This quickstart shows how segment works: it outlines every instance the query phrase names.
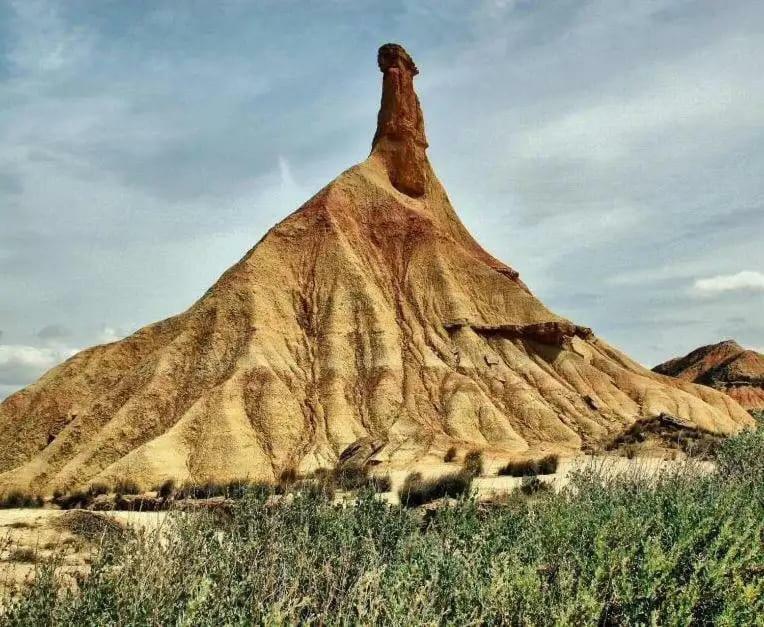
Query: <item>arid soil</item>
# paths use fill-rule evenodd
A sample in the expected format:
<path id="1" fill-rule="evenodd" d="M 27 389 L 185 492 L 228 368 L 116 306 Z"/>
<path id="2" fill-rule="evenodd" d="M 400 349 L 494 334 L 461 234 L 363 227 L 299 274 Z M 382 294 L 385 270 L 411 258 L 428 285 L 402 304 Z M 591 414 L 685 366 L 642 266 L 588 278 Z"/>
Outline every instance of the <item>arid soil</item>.
<path id="1" fill-rule="evenodd" d="M 505 457 L 556 452 L 566 455 L 599 448 L 641 419 L 667 414 L 710 433 L 731 434 L 752 423 L 752 417 L 732 398 L 711 388 L 651 372 L 606 343 L 587 328 L 550 312 L 520 279 L 517 272 L 485 251 L 464 228 L 427 158 L 423 115 L 412 84 L 418 70 L 404 49 L 389 44 L 381 49 L 382 101 L 371 153 L 365 161 L 347 170 L 271 230 L 184 313 L 149 326 L 120 341 L 84 350 L 0 404 L 0 490 L 23 489 L 48 494 L 98 481 L 110 484 L 129 478 L 146 490 L 171 477 L 179 482 L 241 479 L 273 481 L 287 470 L 307 474 L 320 467 L 333 467 L 348 446 L 365 451 L 367 462 L 412 467 L 420 460 L 441 459 L 449 447 Z"/>

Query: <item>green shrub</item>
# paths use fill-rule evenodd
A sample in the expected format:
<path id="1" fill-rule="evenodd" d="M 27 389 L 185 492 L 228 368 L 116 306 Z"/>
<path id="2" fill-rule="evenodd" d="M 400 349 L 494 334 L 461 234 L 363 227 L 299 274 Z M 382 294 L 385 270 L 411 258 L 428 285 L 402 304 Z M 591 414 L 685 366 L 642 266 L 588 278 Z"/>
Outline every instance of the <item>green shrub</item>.
<path id="1" fill-rule="evenodd" d="M 233 480 L 226 482 L 218 482 L 210 481 L 200 484 L 185 484 L 176 490 L 175 494 L 176 498 L 183 499 L 206 499 L 220 497 L 235 499 L 241 499 L 248 490 L 257 489 L 264 489 L 264 486 L 260 486 L 249 482 L 245 480 Z"/>
<path id="2" fill-rule="evenodd" d="M 4 495 L 0 499 L 0 509 L 23 508 L 38 508 L 43 506 L 44 502 L 43 498 L 40 496 L 27 493 L 17 490 L 13 490 Z"/>
<path id="3" fill-rule="evenodd" d="M 73 509 L 86 509 L 90 504 L 93 498 L 86 491 L 76 490 L 68 493 L 55 492 L 53 498 L 53 502 L 61 508 L 66 510 Z"/>
<path id="4" fill-rule="evenodd" d="M 390 490 L 391 484 L 389 476 L 379 476 L 371 474 L 368 468 L 356 466 L 339 466 L 332 471 L 329 478 L 335 487 L 344 491 L 354 491 L 366 489 L 370 489 L 376 492 L 386 492 Z"/>
<path id="5" fill-rule="evenodd" d="M 473 477 L 477 477 L 483 474 L 484 466 L 482 452 L 475 450 L 471 451 L 465 456 L 462 467 L 466 473 Z"/>
<path id="6" fill-rule="evenodd" d="M 760 409 L 754 409 L 750 410 L 750 412 L 756 422 L 758 428 L 760 429 L 764 427 L 764 408 Z"/>
<path id="7" fill-rule="evenodd" d="M 140 487 L 135 481 L 127 479 L 122 479 L 117 482 L 115 486 L 114 491 L 117 495 L 137 495 L 142 493 L 142 489 Z"/>
<path id="8" fill-rule="evenodd" d="M 102 483 L 96 483 L 89 486 L 87 490 L 87 494 L 92 497 L 109 494 L 110 490 L 108 486 Z"/>
<path id="9" fill-rule="evenodd" d="M 559 461 L 559 456 L 551 454 L 538 459 L 522 460 L 510 462 L 498 470 L 498 475 L 503 476 L 512 476 L 516 477 L 533 476 L 541 474 L 552 474 L 556 472 Z"/>
<path id="10" fill-rule="evenodd" d="M 418 506 L 445 497 L 458 498 L 468 494 L 470 489 L 473 476 L 464 470 L 429 479 L 423 479 L 421 473 L 413 473 L 407 477 L 399 493 L 401 503 L 410 507 Z"/>
<path id="11" fill-rule="evenodd" d="M 168 479 L 162 483 L 155 488 L 158 497 L 164 499 L 168 499 L 175 495 L 175 483 L 174 479 Z"/>

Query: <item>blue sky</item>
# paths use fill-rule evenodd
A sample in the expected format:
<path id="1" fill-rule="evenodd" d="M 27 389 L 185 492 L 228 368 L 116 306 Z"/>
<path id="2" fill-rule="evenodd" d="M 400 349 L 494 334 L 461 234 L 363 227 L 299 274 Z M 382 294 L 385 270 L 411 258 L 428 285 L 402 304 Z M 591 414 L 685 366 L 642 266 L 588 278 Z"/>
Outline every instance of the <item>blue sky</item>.
<path id="1" fill-rule="evenodd" d="M 165 2 L 0 0 L 0 397 L 28 383 L 77 349 L 123 336 L 148 323 L 184 310 L 271 227 L 343 170 L 367 156 L 375 124 L 381 77 L 375 66 L 376 47 L 388 41 L 403 43 L 421 68 L 417 86 L 424 109 L 431 160 L 464 222 L 486 248 L 518 270 L 534 292 L 554 310 L 586 326 L 647 365 L 730 336 L 753 348 L 764 348 L 764 111 L 764 3 L 749 1 L 479 1 Z"/>

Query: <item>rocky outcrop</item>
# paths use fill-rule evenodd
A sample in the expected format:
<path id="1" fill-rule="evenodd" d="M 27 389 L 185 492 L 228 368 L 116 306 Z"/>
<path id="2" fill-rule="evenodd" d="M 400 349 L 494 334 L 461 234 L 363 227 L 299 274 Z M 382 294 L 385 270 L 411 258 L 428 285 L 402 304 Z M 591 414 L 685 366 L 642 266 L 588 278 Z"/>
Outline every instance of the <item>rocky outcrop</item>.
<path id="1" fill-rule="evenodd" d="M 178 481 L 274 480 L 285 471 L 307 472 L 363 456 L 394 467 L 425 459 L 441 461 L 447 449 L 481 449 L 506 457 L 554 451 L 573 452 L 607 442 L 636 421 L 665 413 L 710 433 L 730 434 L 752 423 L 750 415 L 725 394 L 650 372 L 582 327 L 548 310 L 520 280 L 516 272 L 486 252 L 464 228 L 427 159 L 423 118 L 412 83 L 418 69 L 402 47 L 389 44 L 380 49 L 379 64 L 383 74 L 383 99 L 370 157 L 340 175 L 274 228 L 184 313 L 142 329 L 123 340 L 82 351 L 0 405 L 0 490 L 21 487 L 44 491 L 129 478 L 146 488 L 172 477 Z"/>
<path id="2" fill-rule="evenodd" d="M 657 366 L 653 370 L 658 373 L 709 386 L 726 393 L 736 400 L 747 409 L 764 409 L 764 355 L 752 350 L 746 350 L 733 340 L 728 340 L 698 348 L 683 357 L 673 359 Z"/>
<path id="3" fill-rule="evenodd" d="M 410 55 L 398 44 L 386 44 L 378 50 L 378 65 L 383 74 L 382 95 L 377 127 L 372 144 L 372 152 L 380 156 L 384 160 L 388 174 L 393 187 L 403 193 L 413 197 L 419 197 L 425 194 L 428 177 L 428 165 L 425 153 L 428 146 L 424 128 L 424 119 L 418 98 L 414 90 L 413 79 L 419 72 Z"/>

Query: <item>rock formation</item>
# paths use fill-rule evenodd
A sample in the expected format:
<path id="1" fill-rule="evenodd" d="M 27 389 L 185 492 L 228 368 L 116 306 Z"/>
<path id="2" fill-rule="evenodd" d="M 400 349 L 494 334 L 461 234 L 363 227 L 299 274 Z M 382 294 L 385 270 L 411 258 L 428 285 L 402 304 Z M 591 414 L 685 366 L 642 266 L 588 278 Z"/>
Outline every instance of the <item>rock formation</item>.
<path id="1" fill-rule="evenodd" d="M 726 393 L 748 410 L 764 410 L 764 355 L 752 350 L 746 350 L 733 340 L 727 340 L 719 343 L 701 347 L 680 358 L 672 359 L 655 367 L 653 371 L 699 384 L 710 386 Z"/>
<path id="2" fill-rule="evenodd" d="M 0 490 L 21 487 L 44 491 L 128 477 L 147 488 L 168 478 L 193 481 L 238 479 L 272 480 L 290 468 L 302 473 L 336 464 L 343 451 L 362 452 L 374 462 L 402 465 L 424 458 L 441 459 L 448 447 L 484 449 L 504 457 L 546 451 L 572 452 L 607 441 L 639 419 L 665 413 L 714 433 L 731 434 L 753 421 L 733 399 L 709 388 L 652 373 L 581 327 L 549 311 L 519 279 L 517 273 L 482 249 L 461 224 L 427 158 L 423 116 L 412 84 L 417 68 L 402 47 L 388 44 L 379 50 L 383 95 L 372 151 L 366 160 L 343 173 L 275 227 L 184 313 L 144 328 L 123 340 L 81 352 L 0 404 Z"/>

